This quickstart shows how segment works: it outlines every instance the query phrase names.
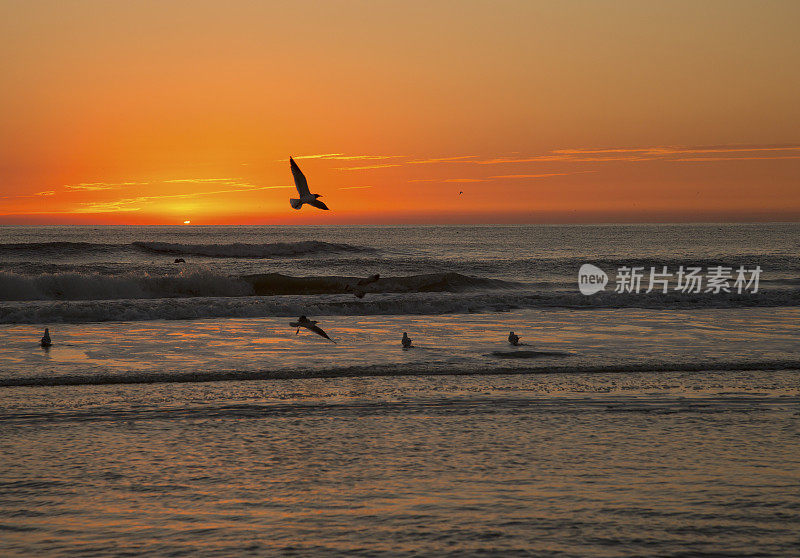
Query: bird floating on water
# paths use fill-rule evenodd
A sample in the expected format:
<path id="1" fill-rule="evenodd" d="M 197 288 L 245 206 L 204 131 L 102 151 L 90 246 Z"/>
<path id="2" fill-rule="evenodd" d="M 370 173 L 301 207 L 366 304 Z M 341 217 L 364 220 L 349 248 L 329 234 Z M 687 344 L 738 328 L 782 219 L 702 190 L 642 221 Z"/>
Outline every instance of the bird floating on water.
<path id="1" fill-rule="evenodd" d="M 408 337 L 407 332 L 403 332 L 403 336 L 401 341 L 403 348 L 412 348 L 412 339 Z"/>
<path id="2" fill-rule="evenodd" d="M 292 322 L 288 325 L 297 328 L 296 334 L 300 333 L 298 328 L 303 327 L 335 343 L 337 342 L 328 336 L 326 332 L 316 325 L 318 322 L 314 320 L 310 320 L 305 316 L 300 316 L 297 322 Z"/>
<path id="3" fill-rule="evenodd" d="M 323 210 L 330 210 L 323 202 L 317 200 L 322 195 L 316 194 L 311 194 L 309 188 L 307 181 L 304 175 L 292 158 L 290 156 L 290 166 L 300 199 L 290 198 L 290 203 L 293 209 L 299 210 L 304 204 L 308 204 Z"/>
<path id="4" fill-rule="evenodd" d="M 41 347 L 46 348 L 52 346 L 52 341 L 50 337 L 49 330 L 48 328 L 45 328 L 44 334 L 40 341 Z"/>
<path id="5" fill-rule="evenodd" d="M 512 330 L 509 334 L 508 338 L 508 342 L 512 345 L 514 346 L 518 346 L 520 338 Z"/>

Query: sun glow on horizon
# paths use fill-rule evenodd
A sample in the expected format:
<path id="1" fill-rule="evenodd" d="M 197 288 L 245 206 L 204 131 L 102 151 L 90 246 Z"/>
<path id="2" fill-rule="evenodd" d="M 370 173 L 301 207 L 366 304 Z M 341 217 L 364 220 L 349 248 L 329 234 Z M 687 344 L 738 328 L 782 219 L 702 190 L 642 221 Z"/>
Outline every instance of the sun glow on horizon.
<path id="1" fill-rule="evenodd" d="M 206 224 L 441 222 L 597 222 L 800 219 L 800 117 L 800 78 L 788 69 L 800 65 L 794 21 L 800 20 L 799 2 L 702 4 L 622 1 L 614 6 L 581 2 L 464 3 L 455 14 L 446 2 L 319 3 L 313 9 L 288 3 L 197 0 L 188 11 L 178 4 L 110 3 L 94 0 L 75 5 L 46 0 L 7 5 L 0 20 L 0 54 L 4 61 L 0 103 L 0 223 L 169 224 L 183 212 Z M 292 211 L 287 200 L 295 193 L 286 153 L 294 153 L 313 191 L 322 194 L 331 212 Z M 296 21 L 303 21 L 305 39 L 288 57 L 279 55 L 294 38 Z M 452 203 L 460 184 L 470 184 L 470 194 Z M 162 23 L 166 21 L 183 21 L 180 34 Z"/>

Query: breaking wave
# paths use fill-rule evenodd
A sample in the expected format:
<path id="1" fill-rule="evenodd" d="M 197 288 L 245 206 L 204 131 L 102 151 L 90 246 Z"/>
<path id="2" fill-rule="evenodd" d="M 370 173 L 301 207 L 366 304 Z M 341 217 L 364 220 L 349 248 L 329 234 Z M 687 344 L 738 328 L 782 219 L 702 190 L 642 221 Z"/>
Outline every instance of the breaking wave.
<path id="1" fill-rule="evenodd" d="M 54 256 L 58 257 L 109 254 L 116 252 L 134 251 L 155 254 L 193 256 L 219 258 L 259 258 L 292 257 L 315 254 L 367 253 L 376 252 L 374 248 L 359 246 L 343 243 L 333 243 L 309 240 L 297 242 L 281 242 L 257 244 L 243 243 L 221 244 L 192 244 L 146 241 L 136 241 L 129 244 L 112 244 L 85 242 L 46 242 L 24 243 L 0 243 L 0 256 L 29 256 L 38 260 L 43 257 Z"/>
<path id="2" fill-rule="evenodd" d="M 358 285 L 359 278 L 335 276 L 319 277 L 293 277 L 277 273 L 242 276 L 244 280 L 251 284 L 255 295 L 322 294 L 331 294 L 352 293 L 356 290 L 365 293 L 458 292 L 472 289 L 505 288 L 519 286 L 519 284 L 500 280 L 468 276 L 452 272 L 423 274 L 401 277 L 385 277 L 365 285 Z"/>
<path id="3" fill-rule="evenodd" d="M 111 244 L 80 242 L 43 242 L 41 243 L 4 243 L 0 244 L 0 255 L 24 256 L 29 255 L 38 257 L 53 256 L 73 256 L 81 254 L 93 253 L 106 254 L 123 249 L 128 245 L 122 244 Z"/>
<path id="4" fill-rule="evenodd" d="M 265 296 L 278 295 L 352 294 L 355 288 L 366 293 L 457 292 L 473 289 L 512 287 L 515 283 L 450 273 L 428 274 L 382 278 L 365 286 L 358 286 L 358 277 L 294 277 L 276 273 L 241 276 L 228 276 L 201 266 L 190 266 L 174 274 L 129 273 L 118 275 L 73 272 L 32 275 L 0 272 L 0 300 L 75 300 L 154 299 L 164 298 Z"/>
<path id="5" fill-rule="evenodd" d="M 575 309 L 620 308 L 683 309 L 800 306 L 800 293 L 795 290 L 764 291 L 757 294 L 729 295 L 699 294 L 695 296 L 677 295 L 616 295 L 586 297 L 578 293 L 555 291 L 537 293 L 523 290 L 503 289 L 497 290 L 462 292 L 428 292 L 371 294 L 360 300 L 348 294 L 219 297 L 104 300 L 8 302 L 0 305 L 0 323 L 78 323 L 102 321 L 178 320 L 212 318 L 248 318 L 307 315 L 426 315 L 507 311 L 525 308 L 571 308 Z"/>
<path id="6" fill-rule="evenodd" d="M 130 273 L 119 275 L 110 275 L 95 273 L 51 273 L 35 275 L 26 275 L 0 271 L 0 300 L 99 300 L 188 297 L 205 296 L 244 296 L 253 294 L 251 286 L 246 282 L 234 277 L 228 277 L 201 267 L 181 270 L 178 274 L 164 275 L 144 273 Z"/>
<path id="7" fill-rule="evenodd" d="M 178 255 L 188 255 L 219 258 L 265 258 L 301 256 L 311 254 L 339 253 L 346 252 L 358 253 L 376 251 L 372 248 L 358 246 L 342 243 L 331 243 L 319 241 L 307 241 L 284 243 L 246 244 L 242 243 L 226 244 L 189 244 L 158 242 L 144 242 L 138 241 L 131 244 L 135 247 L 144 251 L 163 254 Z"/>

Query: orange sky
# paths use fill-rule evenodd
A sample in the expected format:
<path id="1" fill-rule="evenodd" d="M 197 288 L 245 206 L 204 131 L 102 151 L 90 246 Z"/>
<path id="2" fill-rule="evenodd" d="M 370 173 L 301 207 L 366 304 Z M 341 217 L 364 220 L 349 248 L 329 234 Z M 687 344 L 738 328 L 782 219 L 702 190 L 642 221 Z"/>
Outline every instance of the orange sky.
<path id="1" fill-rule="evenodd" d="M 796 30 L 800 9 L 799 1 L 746 2 L 434 1 L 420 2 L 80 1 L 74 2 L 1 0 L 0 19 L 0 224 L 47 223 L 281 224 L 285 223 L 755 221 L 800 219 L 800 44 Z M 333 211 L 291 210 L 287 199 L 294 194 L 287 158 L 294 154 L 312 186 Z"/>

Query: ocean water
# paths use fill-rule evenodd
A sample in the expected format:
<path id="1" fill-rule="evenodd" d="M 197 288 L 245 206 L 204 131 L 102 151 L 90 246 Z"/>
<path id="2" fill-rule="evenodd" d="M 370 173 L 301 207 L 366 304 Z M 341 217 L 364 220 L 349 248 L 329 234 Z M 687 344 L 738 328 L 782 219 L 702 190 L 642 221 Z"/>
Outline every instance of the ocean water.
<path id="1" fill-rule="evenodd" d="M 0 227 L 0 552 L 4 555 L 315 555 L 796 556 L 800 520 L 800 224 L 710 225 L 380 227 Z M 705 280 L 699 292 L 681 292 L 673 275 L 666 291 L 646 293 L 650 269 L 671 272 L 698 266 Z M 578 270 L 584 262 L 598 266 L 610 277 L 605 290 L 587 297 L 578 290 Z M 641 292 L 614 292 L 623 267 L 643 268 Z M 336 343 L 288 325 L 302 314 L 318 321 Z M 726 291 L 709 288 L 708 277 L 718 265 L 731 269 Z M 737 268 L 759 269 L 758 283 L 736 291 Z M 37 341 L 47 326 L 55 345 L 43 350 Z M 513 348 L 505 339 L 513 329 L 523 344 Z M 404 330 L 414 341 L 414 349 L 400 348 Z M 360 286 L 357 280 L 378 273 L 380 280 Z"/>

